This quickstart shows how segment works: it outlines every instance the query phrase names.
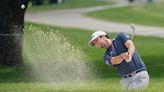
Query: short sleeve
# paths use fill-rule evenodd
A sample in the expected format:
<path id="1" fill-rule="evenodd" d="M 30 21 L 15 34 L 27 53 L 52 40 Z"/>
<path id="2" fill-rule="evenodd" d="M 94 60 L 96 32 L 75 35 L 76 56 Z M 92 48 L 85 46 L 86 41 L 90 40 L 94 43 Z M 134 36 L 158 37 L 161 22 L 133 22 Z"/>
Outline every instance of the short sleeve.
<path id="1" fill-rule="evenodd" d="M 111 59 L 113 56 L 112 52 L 108 53 L 107 51 L 104 56 L 104 60 L 105 64 L 110 65 L 111 65 Z"/>
<path id="2" fill-rule="evenodd" d="M 130 36 L 125 33 L 121 33 L 117 36 L 123 40 L 123 43 L 126 43 L 127 40 L 130 40 Z"/>

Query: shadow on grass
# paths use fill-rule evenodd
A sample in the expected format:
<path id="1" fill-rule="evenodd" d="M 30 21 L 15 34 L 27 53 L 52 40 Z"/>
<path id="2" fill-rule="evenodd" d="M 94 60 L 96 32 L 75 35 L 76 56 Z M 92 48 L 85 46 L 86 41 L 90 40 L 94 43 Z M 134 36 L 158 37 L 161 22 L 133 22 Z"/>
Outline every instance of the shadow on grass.
<path id="1" fill-rule="evenodd" d="M 4 66 L 0 65 L 0 83 L 10 83 L 25 82 L 34 82 L 35 80 L 36 79 L 32 78 L 32 75 L 30 74 L 32 74 L 28 68 L 28 66 L 20 66 L 14 67 Z"/>
<path id="2" fill-rule="evenodd" d="M 148 71 L 150 75 L 150 77 L 157 78 L 163 78 L 164 76 L 164 71 L 163 73 L 164 69 L 164 55 L 160 55 L 162 56 L 146 56 L 142 57 L 147 67 Z"/>

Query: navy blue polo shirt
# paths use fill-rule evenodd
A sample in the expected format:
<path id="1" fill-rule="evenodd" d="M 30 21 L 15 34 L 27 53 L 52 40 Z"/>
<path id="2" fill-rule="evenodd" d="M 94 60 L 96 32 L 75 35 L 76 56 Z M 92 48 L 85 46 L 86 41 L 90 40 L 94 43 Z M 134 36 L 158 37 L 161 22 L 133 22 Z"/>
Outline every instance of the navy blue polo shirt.
<path id="1" fill-rule="evenodd" d="M 107 65 L 112 65 L 111 62 L 111 58 L 115 56 L 120 55 L 120 54 L 128 51 L 127 47 L 125 46 L 125 42 L 130 39 L 129 35 L 128 35 L 124 33 L 120 33 L 112 42 L 113 43 L 111 47 L 107 49 L 104 56 L 104 60 Z M 133 54 L 131 62 L 129 62 L 123 61 L 122 63 L 115 65 L 114 66 L 118 69 L 118 73 L 119 72 L 121 76 L 124 76 L 134 71 L 137 71 L 141 69 L 146 69 L 145 65 L 143 61 L 137 51 L 135 50 L 134 54 Z"/>

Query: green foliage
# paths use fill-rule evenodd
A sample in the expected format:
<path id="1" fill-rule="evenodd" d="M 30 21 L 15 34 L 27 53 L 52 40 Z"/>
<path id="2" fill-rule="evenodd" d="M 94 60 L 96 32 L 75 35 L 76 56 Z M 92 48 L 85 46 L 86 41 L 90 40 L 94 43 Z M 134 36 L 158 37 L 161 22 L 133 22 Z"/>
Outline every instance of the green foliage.
<path id="1" fill-rule="evenodd" d="M 93 17 L 95 18 L 102 19 L 108 21 L 112 21 L 126 23 L 133 23 L 131 22 L 138 24 L 142 24 L 152 26 L 159 26 L 164 27 L 164 10 L 162 8 L 164 7 L 164 3 L 151 3 L 149 4 L 143 5 L 139 5 L 124 7 L 109 9 L 98 11 L 87 14 L 87 16 Z"/>

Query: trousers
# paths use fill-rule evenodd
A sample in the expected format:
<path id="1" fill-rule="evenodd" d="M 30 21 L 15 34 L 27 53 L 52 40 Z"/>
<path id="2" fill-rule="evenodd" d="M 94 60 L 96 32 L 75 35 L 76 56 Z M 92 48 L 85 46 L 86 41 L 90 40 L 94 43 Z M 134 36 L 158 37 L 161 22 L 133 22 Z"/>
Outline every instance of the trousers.
<path id="1" fill-rule="evenodd" d="M 143 71 L 136 73 L 134 76 L 125 78 L 122 78 L 120 81 L 121 86 L 123 90 L 134 90 L 143 89 L 147 88 L 149 81 L 149 76 L 147 71 Z"/>

